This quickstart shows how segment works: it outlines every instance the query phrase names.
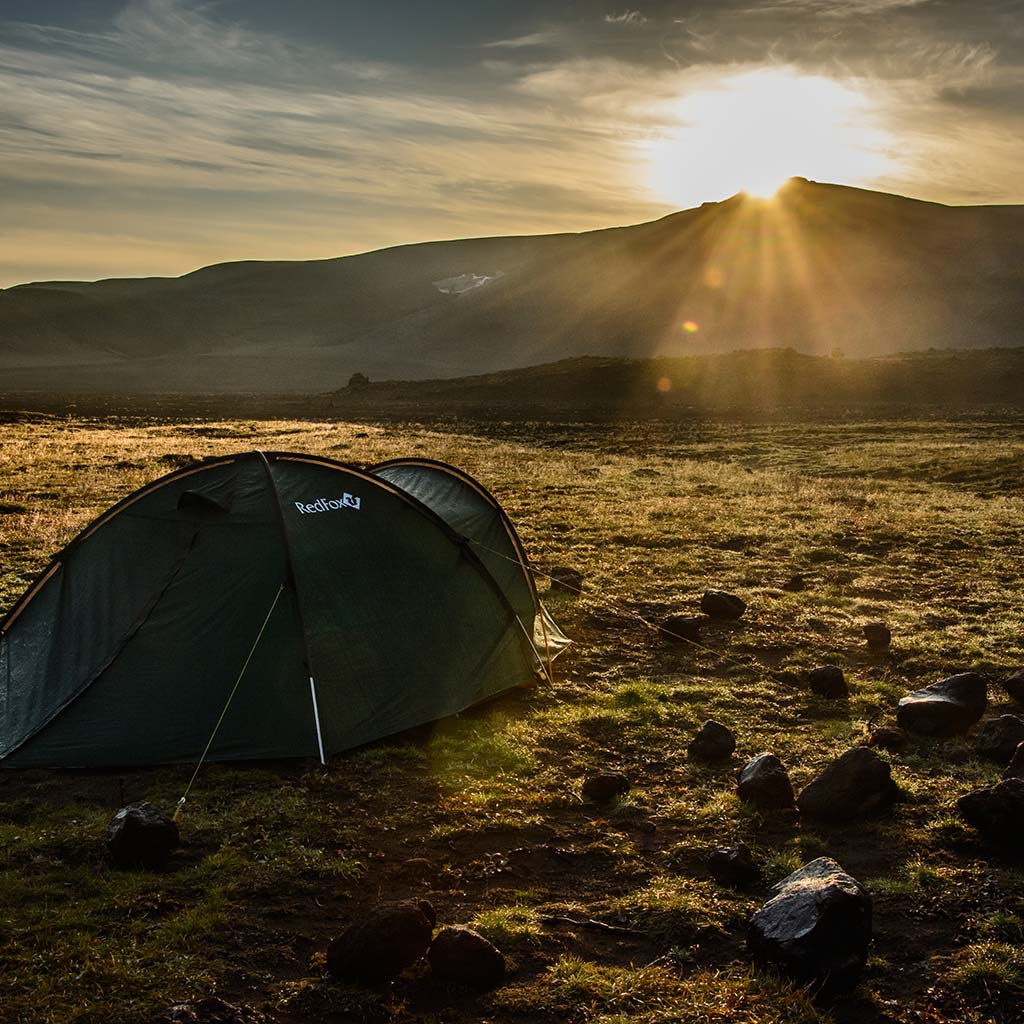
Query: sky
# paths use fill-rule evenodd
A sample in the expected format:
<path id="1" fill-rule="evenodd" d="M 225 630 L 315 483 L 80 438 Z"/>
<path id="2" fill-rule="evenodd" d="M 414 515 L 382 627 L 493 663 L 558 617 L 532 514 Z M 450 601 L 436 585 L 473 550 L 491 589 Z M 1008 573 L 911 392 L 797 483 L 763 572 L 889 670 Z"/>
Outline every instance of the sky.
<path id="1" fill-rule="evenodd" d="M 319 259 L 434 238 L 579 230 L 645 221 L 745 190 L 764 195 L 791 174 L 955 204 L 1024 203 L 1024 0 L 660 0 L 628 6 L 584 0 L 494 0 L 414 2 L 374 0 L 0 0 L 0 288 L 27 281 L 181 274 L 226 259 Z"/>

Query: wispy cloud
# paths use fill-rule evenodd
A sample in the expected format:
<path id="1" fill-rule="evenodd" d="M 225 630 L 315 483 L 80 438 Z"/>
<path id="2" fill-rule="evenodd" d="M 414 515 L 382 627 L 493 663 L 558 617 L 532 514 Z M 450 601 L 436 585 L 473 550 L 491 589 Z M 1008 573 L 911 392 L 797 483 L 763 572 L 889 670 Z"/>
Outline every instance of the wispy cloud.
<path id="1" fill-rule="evenodd" d="M 636 26 L 646 24 L 648 19 L 645 15 L 638 10 L 628 9 L 619 13 L 609 13 L 604 16 L 604 21 L 610 24 L 628 26 Z"/>

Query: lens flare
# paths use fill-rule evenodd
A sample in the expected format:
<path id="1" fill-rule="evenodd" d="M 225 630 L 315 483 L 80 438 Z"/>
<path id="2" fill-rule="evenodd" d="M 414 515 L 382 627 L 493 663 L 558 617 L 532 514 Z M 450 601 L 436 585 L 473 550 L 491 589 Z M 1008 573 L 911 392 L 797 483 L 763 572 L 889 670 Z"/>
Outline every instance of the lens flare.
<path id="1" fill-rule="evenodd" d="M 691 320 L 687 320 L 682 323 L 682 328 L 686 333 L 693 334 L 697 333 L 700 329 L 699 324 L 695 321 Z"/>

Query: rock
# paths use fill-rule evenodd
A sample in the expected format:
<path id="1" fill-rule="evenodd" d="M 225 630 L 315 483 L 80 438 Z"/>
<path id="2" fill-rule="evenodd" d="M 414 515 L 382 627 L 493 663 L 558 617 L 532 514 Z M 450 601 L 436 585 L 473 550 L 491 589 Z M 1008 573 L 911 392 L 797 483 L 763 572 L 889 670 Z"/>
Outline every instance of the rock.
<path id="1" fill-rule="evenodd" d="M 963 819 L 987 838 L 998 842 L 1012 844 L 1019 852 L 1024 850 L 1024 779 L 1016 777 L 1007 778 L 992 786 L 982 788 L 960 797 L 957 803 L 957 811 Z"/>
<path id="2" fill-rule="evenodd" d="M 756 963 L 775 967 L 801 985 L 811 985 L 831 994 L 848 991 L 856 985 L 865 967 L 872 931 L 872 902 L 867 891 L 832 859 L 822 857 L 809 863 L 776 885 L 773 890 L 776 894 L 752 916 L 748 933 L 748 948 Z"/>
<path id="3" fill-rule="evenodd" d="M 670 641 L 698 643 L 701 638 L 701 627 L 706 621 L 705 616 L 672 615 L 665 619 L 661 625 L 661 631 L 664 638 Z"/>
<path id="4" fill-rule="evenodd" d="M 710 617 L 731 620 L 738 620 L 746 610 L 746 603 L 737 596 L 723 591 L 713 589 L 705 591 L 702 597 L 700 606 L 702 611 Z"/>
<path id="5" fill-rule="evenodd" d="M 736 746 L 735 736 L 729 728 L 713 720 L 707 720 L 687 747 L 689 757 L 694 759 L 711 761 L 728 759 L 735 750 Z"/>
<path id="6" fill-rule="evenodd" d="M 800 592 L 806 589 L 807 584 L 804 576 L 800 574 L 794 574 L 781 585 L 781 589 L 788 592 Z"/>
<path id="7" fill-rule="evenodd" d="M 794 802 L 794 794 L 788 774 L 781 761 L 772 753 L 762 753 L 748 762 L 741 771 L 738 783 L 738 794 L 741 800 L 748 802 L 764 810 L 791 808 Z"/>
<path id="8" fill-rule="evenodd" d="M 622 773 L 605 772 L 592 775 L 586 778 L 582 786 L 582 793 L 585 798 L 597 803 L 606 803 L 629 792 L 631 784 L 628 778 Z"/>
<path id="9" fill-rule="evenodd" d="M 582 592 L 583 584 L 583 574 L 578 570 L 565 566 L 557 566 L 550 569 L 547 574 L 550 578 L 550 587 L 553 592 L 562 592 L 577 595 Z"/>
<path id="10" fill-rule="evenodd" d="M 758 883 L 761 877 L 761 868 L 755 861 L 749 848 L 743 842 L 731 847 L 719 847 L 712 852 L 708 860 L 708 869 L 715 881 L 727 886 L 741 888 Z"/>
<path id="11" fill-rule="evenodd" d="M 1001 684 L 1011 698 L 1018 703 L 1024 704 L 1024 666 L 1004 676 L 1001 680 Z"/>
<path id="12" fill-rule="evenodd" d="M 1017 748 L 1005 770 L 1002 777 L 1005 779 L 1014 778 L 1020 778 L 1024 779 L 1024 743 L 1021 743 Z"/>
<path id="13" fill-rule="evenodd" d="M 902 751 L 906 747 L 908 740 L 907 734 L 901 728 L 889 726 L 882 726 L 873 730 L 868 739 L 868 745 L 893 752 Z"/>
<path id="14" fill-rule="evenodd" d="M 898 724 L 908 731 L 930 736 L 950 736 L 965 732 L 980 719 L 987 705 L 987 680 L 978 673 L 969 672 L 958 674 L 914 692 L 899 701 L 897 716 Z"/>
<path id="15" fill-rule="evenodd" d="M 506 966 L 504 957 L 496 947 L 476 931 L 464 926 L 450 926 L 442 929 L 434 939 L 429 951 L 428 957 L 433 973 L 444 983 L 462 985 L 477 989 L 492 989 L 501 983 L 504 977 Z"/>
<path id="16" fill-rule="evenodd" d="M 107 850 L 112 863 L 119 867 L 133 867 L 156 868 L 163 866 L 179 843 L 180 836 L 177 824 L 147 802 L 123 807 L 116 812 L 108 828 L 107 841 Z"/>
<path id="17" fill-rule="evenodd" d="M 1009 763 L 1018 747 L 1024 740 L 1024 718 L 1014 715 L 1006 714 L 990 720 L 984 723 L 978 734 L 976 745 L 978 756 L 1005 766 Z"/>
<path id="18" fill-rule="evenodd" d="M 880 622 L 872 622 L 863 626 L 863 634 L 871 651 L 877 653 L 887 651 L 891 645 L 892 636 L 891 631 L 887 624 Z"/>
<path id="19" fill-rule="evenodd" d="M 803 789 L 796 802 L 802 815 L 835 821 L 847 820 L 876 812 L 890 806 L 898 796 L 899 790 L 891 775 L 890 765 L 869 747 L 857 747 L 844 753 Z"/>
<path id="20" fill-rule="evenodd" d="M 829 665 L 812 670 L 808 675 L 808 681 L 812 691 L 826 698 L 844 698 L 848 696 L 849 692 L 843 671 L 837 666 Z"/>
<path id="21" fill-rule="evenodd" d="M 376 904 L 328 945 L 326 957 L 327 970 L 334 977 L 374 985 L 390 980 L 425 954 L 429 946 L 436 917 L 432 907 L 427 901 Z"/>

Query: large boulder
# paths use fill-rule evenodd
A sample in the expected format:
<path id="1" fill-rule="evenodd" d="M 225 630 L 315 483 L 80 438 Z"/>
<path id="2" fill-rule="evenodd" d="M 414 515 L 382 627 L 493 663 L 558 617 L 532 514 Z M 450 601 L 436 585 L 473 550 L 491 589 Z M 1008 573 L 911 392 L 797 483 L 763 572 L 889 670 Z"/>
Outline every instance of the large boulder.
<path id="1" fill-rule="evenodd" d="M 716 882 L 730 887 L 741 888 L 755 884 L 761 880 L 761 869 L 746 844 L 742 842 L 732 847 L 720 847 L 713 850 L 707 862 L 709 872 Z"/>
<path id="2" fill-rule="evenodd" d="M 957 811 L 963 819 L 987 838 L 996 842 L 1008 844 L 1019 851 L 1024 851 L 1024 778 L 1007 778 L 992 786 L 982 788 L 960 797 L 957 803 Z"/>
<path id="3" fill-rule="evenodd" d="M 711 589 L 704 592 L 700 603 L 701 611 L 710 617 L 731 620 L 739 619 L 746 610 L 746 603 L 736 595 L 718 590 Z"/>
<path id="4" fill-rule="evenodd" d="M 849 692 L 843 671 L 840 667 L 833 665 L 828 665 L 812 670 L 808 675 L 808 682 L 811 690 L 821 696 L 834 699 L 847 697 Z"/>
<path id="5" fill-rule="evenodd" d="M 976 748 L 979 757 L 992 761 L 1005 767 L 1010 761 L 1020 743 L 1024 742 L 1024 718 L 1007 714 L 988 721 L 982 726 L 977 737 Z"/>
<path id="6" fill-rule="evenodd" d="M 1024 704 L 1024 666 L 1003 676 L 1001 680 L 1001 684 L 1011 698 L 1019 703 Z"/>
<path id="7" fill-rule="evenodd" d="M 738 794 L 741 800 L 748 802 L 763 810 L 787 809 L 793 806 L 794 794 L 791 782 L 784 766 L 776 755 L 769 753 L 762 753 L 750 760 L 741 771 L 738 782 Z"/>
<path id="8" fill-rule="evenodd" d="M 388 981 L 425 955 L 429 947 L 436 918 L 430 904 L 426 900 L 378 904 L 370 908 L 327 946 L 326 968 L 333 977 L 373 986 Z"/>
<path id="9" fill-rule="evenodd" d="M 1009 763 L 1003 773 L 1003 779 L 1016 778 L 1024 779 L 1024 741 L 1016 749 Z"/>
<path id="10" fill-rule="evenodd" d="M 735 736 L 729 728 L 713 720 L 706 720 L 687 747 L 689 758 L 708 761 L 727 760 L 735 750 L 736 746 Z"/>
<path id="11" fill-rule="evenodd" d="M 431 944 L 428 957 L 433 973 L 443 982 L 478 989 L 491 989 L 500 984 L 504 978 L 506 966 L 504 957 L 496 947 L 476 931 L 464 926 L 451 926 L 441 930 Z"/>
<path id="12" fill-rule="evenodd" d="M 872 901 L 867 891 L 832 859 L 823 857 L 809 863 L 780 882 L 773 889 L 775 895 L 752 916 L 748 933 L 748 948 L 757 963 L 775 967 L 801 985 L 810 985 L 830 993 L 846 992 L 857 984 L 866 963 L 872 931 Z"/>
<path id="13" fill-rule="evenodd" d="M 139 804 L 126 806 L 118 810 L 109 825 L 107 836 L 107 849 L 111 862 L 118 867 L 158 868 L 165 865 L 174 849 L 178 846 L 180 837 L 177 824 L 150 804 L 144 802 Z"/>
<path id="14" fill-rule="evenodd" d="M 914 692 L 899 701 L 897 716 L 898 724 L 908 731 L 929 736 L 944 737 L 964 733 L 981 718 L 987 705 L 987 679 L 978 673 L 967 672 L 958 674 Z"/>
<path id="15" fill-rule="evenodd" d="M 802 815 L 835 821 L 847 820 L 877 812 L 891 805 L 900 791 L 892 778 L 889 763 L 868 747 L 856 747 L 844 753 L 803 789 L 796 802 Z"/>
<path id="16" fill-rule="evenodd" d="M 628 793 L 631 787 L 630 781 L 623 773 L 609 772 L 602 772 L 587 777 L 582 784 L 582 793 L 585 798 L 596 803 L 607 803 Z"/>

